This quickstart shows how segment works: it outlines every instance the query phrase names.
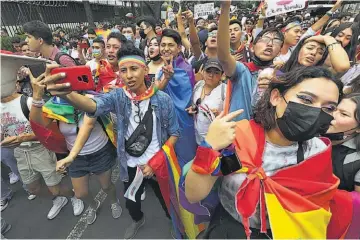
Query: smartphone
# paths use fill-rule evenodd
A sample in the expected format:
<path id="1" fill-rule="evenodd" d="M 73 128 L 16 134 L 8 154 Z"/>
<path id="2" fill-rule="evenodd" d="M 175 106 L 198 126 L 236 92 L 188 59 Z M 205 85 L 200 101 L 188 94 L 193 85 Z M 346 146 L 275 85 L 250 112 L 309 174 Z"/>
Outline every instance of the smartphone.
<path id="1" fill-rule="evenodd" d="M 54 74 L 65 72 L 67 76 L 63 79 L 58 81 L 57 83 L 70 83 L 71 85 L 71 90 L 74 91 L 80 91 L 95 90 L 95 84 L 92 75 L 91 70 L 89 66 L 73 66 L 71 67 L 62 67 L 53 69 L 51 72 L 52 76 Z"/>
<path id="2" fill-rule="evenodd" d="M 85 49 L 89 48 L 89 45 L 86 43 L 79 43 L 79 45 L 81 49 Z"/>
<path id="3" fill-rule="evenodd" d="M 237 171 L 241 169 L 242 167 L 242 165 L 237 155 L 236 150 L 235 153 L 232 154 L 227 156 L 223 156 L 220 161 L 221 161 L 221 164 L 220 169 L 223 175 L 225 176 Z"/>

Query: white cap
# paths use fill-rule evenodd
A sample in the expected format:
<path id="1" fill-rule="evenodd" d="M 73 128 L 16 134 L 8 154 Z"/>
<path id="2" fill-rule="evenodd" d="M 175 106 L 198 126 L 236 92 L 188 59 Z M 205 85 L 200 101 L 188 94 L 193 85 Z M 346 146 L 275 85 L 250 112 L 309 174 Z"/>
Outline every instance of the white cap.
<path id="1" fill-rule="evenodd" d="M 20 68 L 25 65 L 40 63 L 47 61 L 44 59 L 31 58 L 31 57 L 16 55 L 0 53 L 1 61 L 1 98 L 3 98 L 9 96 L 15 92 L 16 88 L 16 81 L 17 73 Z"/>

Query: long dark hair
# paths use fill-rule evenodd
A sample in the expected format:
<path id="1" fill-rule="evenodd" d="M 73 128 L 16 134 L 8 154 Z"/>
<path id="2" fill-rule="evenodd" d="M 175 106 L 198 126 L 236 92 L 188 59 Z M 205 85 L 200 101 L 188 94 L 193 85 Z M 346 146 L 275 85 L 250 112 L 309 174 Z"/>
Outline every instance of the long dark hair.
<path id="1" fill-rule="evenodd" d="M 312 36 L 309 36 L 299 41 L 299 42 L 291 54 L 290 58 L 289 59 L 281 69 L 281 71 L 285 73 L 290 71 L 298 67 L 302 66 L 298 61 L 299 54 L 301 49 L 304 45 L 306 40 Z M 327 57 L 328 53 L 329 52 L 325 51 L 322 58 L 315 66 L 322 66 L 324 63 Z"/>
<path id="2" fill-rule="evenodd" d="M 279 79 L 271 83 L 268 88 L 264 93 L 257 103 L 254 109 L 254 118 L 255 122 L 260 124 L 265 130 L 269 130 L 276 127 L 275 112 L 275 108 L 270 101 L 270 96 L 273 89 L 278 89 L 281 95 L 283 95 L 290 89 L 294 87 L 302 82 L 307 79 L 316 78 L 325 78 L 335 83 L 339 90 L 340 96 L 341 96 L 343 85 L 341 81 L 336 80 L 333 74 L 327 69 L 323 67 L 316 66 L 310 67 L 305 67 L 301 66 L 287 73 L 282 75 Z M 313 87 L 316 88 L 316 86 Z"/>
<path id="3" fill-rule="evenodd" d="M 345 29 L 350 28 L 351 28 L 352 32 L 352 37 L 350 43 L 345 47 L 344 48 L 347 53 L 349 57 L 349 60 L 355 62 L 356 50 L 358 42 L 359 30 L 359 23 L 355 22 L 353 23 L 347 22 L 349 23 L 344 23 L 339 25 L 339 27 L 335 28 L 331 28 L 326 30 L 325 32 L 327 33 L 331 32 L 331 34 L 330 35 L 335 38 L 339 33 Z"/>
<path id="4" fill-rule="evenodd" d="M 348 95 L 347 95 L 342 99 L 348 99 L 355 103 L 356 104 L 356 108 L 354 114 L 355 119 L 357 122 L 359 126 L 360 124 L 360 93 L 353 93 Z M 360 150 L 360 133 L 356 133 L 355 137 L 354 138 L 357 152 L 359 152 Z"/>

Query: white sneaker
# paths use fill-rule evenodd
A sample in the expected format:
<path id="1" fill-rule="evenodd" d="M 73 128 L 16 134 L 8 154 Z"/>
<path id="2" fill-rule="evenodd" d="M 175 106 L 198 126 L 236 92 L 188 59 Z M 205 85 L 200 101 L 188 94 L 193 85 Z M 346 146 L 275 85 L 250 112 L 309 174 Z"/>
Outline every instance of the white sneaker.
<path id="1" fill-rule="evenodd" d="M 141 200 L 144 201 L 146 197 L 146 192 L 144 187 L 144 190 L 141 196 Z"/>
<path id="2" fill-rule="evenodd" d="M 60 196 L 62 197 L 56 197 L 53 201 L 53 205 L 48 214 L 47 217 L 50 220 L 56 217 L 64 206 L 68 203 L 68 199 L 66 197 Z"/>
<path id="3" fill-rule="evenodd" d="M 74 216 L 78 216 L 83 212 L 84 208 L 84 204 L 82 200 L 80 199 L 75 198 L 77 197 L 72 197 L 71 200 L 72 203 Z"/>
<path id="4" fill-rule="evenodd" d="M 19 175 L 18 177 L 15 173 L 11 172 L 9 173 L 10 183 L 10 184 L 14 184 L 20 180 Z"/>

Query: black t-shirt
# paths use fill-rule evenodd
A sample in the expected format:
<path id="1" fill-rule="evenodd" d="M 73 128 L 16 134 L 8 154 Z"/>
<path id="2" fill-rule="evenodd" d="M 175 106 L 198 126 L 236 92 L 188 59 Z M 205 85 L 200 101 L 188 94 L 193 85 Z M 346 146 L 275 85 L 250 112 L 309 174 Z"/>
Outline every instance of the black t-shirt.
<path id="1" fill-rule="evenodd" d="M 350 191 L 354 191 L 354 185 L 360 186 L 360 182 L 355 181 L 355 176 L 360 170 L 360 158 L 357 157 L 360 156 L 356 153 L 356 149 L 351 148 L 343 145 L 334 145 L 332 149 L 332 159 L 333 171 L 336 176 L 340 179 L 340 184 L 338 188 L 343 190 Z"/>

